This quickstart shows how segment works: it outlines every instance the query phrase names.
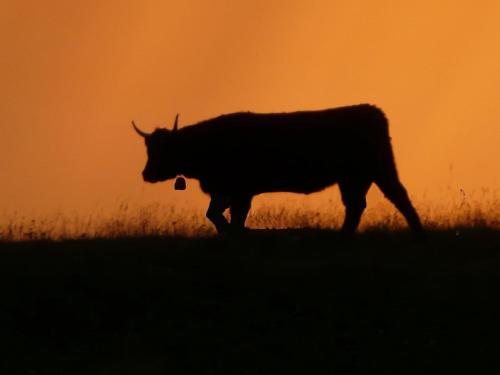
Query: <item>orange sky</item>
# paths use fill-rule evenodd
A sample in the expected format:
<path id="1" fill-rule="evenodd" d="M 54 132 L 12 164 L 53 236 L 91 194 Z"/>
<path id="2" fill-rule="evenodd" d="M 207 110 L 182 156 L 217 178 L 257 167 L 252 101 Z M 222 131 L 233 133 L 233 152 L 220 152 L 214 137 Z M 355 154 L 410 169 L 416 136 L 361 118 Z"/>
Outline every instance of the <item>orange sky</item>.
<path id="1" fill-rule="evenodd" d="M 172 123 L 176 113 L 180 113 L 181 126 L 221 114 L 241 110 L 264 112 L 315 109 L 365 102 L 378 104 L 389 116 L 396 157 L 402 180 L 415 197 L 448 186 L 469 191 L 483 187 L 499 187 L 500 104 L 497 91 L 500 86 L 500 2 L 494 0 L 469 2 L 423 0 L 418 2 L 384 1 L 279 1 L 261 0 L 105 1 L 101 0 L 43 1 L 3 0 L 0 5 L 0 79 L 2 91 L 0 137 L 0 212 L 30 213 L 115 206 L 121 199 L 132 203 L 190 201 L 199 204 L 206 201 L 192 181 L 187 192 L 173 192 L 173 182 L 156 186 L 143 184 L 140 173 L 146 160 L 144 144 L 130 128 L 132 118 L 146 130 Z M 322 200 L 328 192 L 316 196 Z"/>

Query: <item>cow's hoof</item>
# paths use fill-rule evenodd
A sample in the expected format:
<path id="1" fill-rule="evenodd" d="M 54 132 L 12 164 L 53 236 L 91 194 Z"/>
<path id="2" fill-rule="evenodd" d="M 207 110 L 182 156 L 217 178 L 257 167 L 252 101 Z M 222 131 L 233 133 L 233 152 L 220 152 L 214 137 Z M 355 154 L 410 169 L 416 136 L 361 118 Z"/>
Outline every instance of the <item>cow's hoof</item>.
<path id="1" fill-rule="evenodd" d="M 414 232 L 413 234 L 413 238 L 414 242 L 419 243 L 426 243 L 428 238 L 426 232 L 422 230 L 423 231 Z"/>
<path id="2" fill-rule="evenodd" d="M 354 231 L 346 230 L 341 230 L 339 231 L 340 239 L 343 240 L 348 241 L 353 239 L 354 238 L 356 234 Z"/>
<path id="3" fill-rule="evenodd" d="M 234 237 L 242 236 L 248 233 L 248 229 L 244 227 L 236 226 L 231 226 L 231 224 L 225 233 L 227 235 Z"/>
<path id="4" fill-rule="evenodd" d="M 223 224 L 225 225 L 220 225 L 216 226 L 217 234 L 220 235 L 224 235 L 228 234 L 231 230 L 231 228 L 229 224 Z"/>

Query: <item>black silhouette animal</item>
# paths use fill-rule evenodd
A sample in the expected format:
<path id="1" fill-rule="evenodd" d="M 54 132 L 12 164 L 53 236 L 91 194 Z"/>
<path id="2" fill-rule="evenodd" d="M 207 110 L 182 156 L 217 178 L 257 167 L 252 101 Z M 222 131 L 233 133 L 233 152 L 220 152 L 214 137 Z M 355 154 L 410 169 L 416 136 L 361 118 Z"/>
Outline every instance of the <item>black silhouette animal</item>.
<path id="1" fill-rule="evenodd" d="M 144 138 L 147 148 L 148 160 L 142 175 L 145 181 L 153 183 L 174 178 L 179 175 L 198 179 L 202 190 L 211 196 L 211 200 L 206 215 L 219 232 L 243 229 L 253 196 L 268 192 L 292 192 L 308 194 L 338 183 L 346 210 L 342 230 L 346 234 L 352 234 L 358 226 L 362 213 L 366 206 L 365 196 L 371 184 L 375 183 L 404 216 L 416 237 L 423 237 L 424 233 L 418 215 L 398 177 L 393 155 L 387 120 L 383 112 L 377 107 L 365 104 L 323 110 L 264 114 L 246 112 L 227 114 L 179 129 L 177 116 L 173 130 L 157 129 L 151 134 L 144 133 L 132 121 L 135 131 Z M 223 215 L 226 208 L 230 209 L 230 224 Z"/>

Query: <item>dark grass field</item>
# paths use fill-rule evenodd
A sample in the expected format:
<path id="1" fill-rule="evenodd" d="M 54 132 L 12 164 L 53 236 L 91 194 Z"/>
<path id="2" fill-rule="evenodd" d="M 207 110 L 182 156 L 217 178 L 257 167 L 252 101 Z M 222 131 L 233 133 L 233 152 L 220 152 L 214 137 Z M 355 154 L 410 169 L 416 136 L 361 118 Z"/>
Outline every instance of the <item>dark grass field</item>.
<path id="1" fill-rule="evenodd" d="M 466 229 L 460 231 L 433 231 L 426 244 L 414 244 L 407 232 L 367 232 L 349 240 L 342 240 L 335 231 L 316 230 L 257 231 L 241 237 L 211 238 L 136 238 L 60 241 L 0 242 L 0 286 L 1 374 L 358 374 L 498 373 L 500 368 L 500 230 Z"/>

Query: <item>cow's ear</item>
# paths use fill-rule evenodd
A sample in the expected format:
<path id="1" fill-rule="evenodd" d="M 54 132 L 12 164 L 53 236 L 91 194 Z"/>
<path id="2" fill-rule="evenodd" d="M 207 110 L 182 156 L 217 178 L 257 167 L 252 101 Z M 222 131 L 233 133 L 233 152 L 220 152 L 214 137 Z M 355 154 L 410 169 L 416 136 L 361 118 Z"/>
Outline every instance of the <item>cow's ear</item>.
<path id="1" fill-rule="evenodd" d="M 173 131 L 177 131 L 178 129 L 178 120 L 179 114 L 177 114 L 174 122 Z"/>

